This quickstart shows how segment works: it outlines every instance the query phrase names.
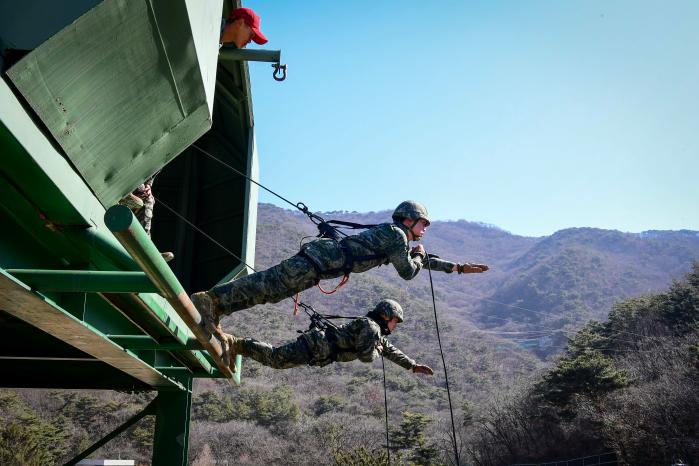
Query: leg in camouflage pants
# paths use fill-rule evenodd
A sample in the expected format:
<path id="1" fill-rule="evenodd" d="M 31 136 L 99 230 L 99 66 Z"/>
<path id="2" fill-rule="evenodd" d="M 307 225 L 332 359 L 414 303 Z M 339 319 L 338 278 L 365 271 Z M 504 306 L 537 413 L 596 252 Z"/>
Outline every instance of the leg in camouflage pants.
<path id="1" fill-rule="evenodd" d="M 258 304 L 275 303 L 313 286 L 319 281 L 318 274 L 309 260 L 304 257 L 297 255 L 283 261 L 279 264 L 264 271 L 258 272 L 214 287 L 212 291 L 218 300 L 219 310 L 226 314 L 249 308 Z"/>
<path id="2" fill-rule="evenodd" d="M 249 338 L 239 339 L 233 344 L 233 351 L 244 356 L 249 357 L 262 364 L 277 369 L 285 369 L 308 364 L 312 361 L 312 355 L 309 346 L 304 336 L 300 336 L 297 340 L 290 342 L 278 347 L 272 347 L 270 344 Z"/>
<path id="3" fill-rule="evenodd" d="M 144 229 L 146 233 L 150 236 L 154 205 L 155 205 L 155 199 L 152 193 L 152 186 L 155 175 L 147 180 L 134 191 L 133 194 L 142 199 L 144 206 L 136 212 L 137 219 Z"/>

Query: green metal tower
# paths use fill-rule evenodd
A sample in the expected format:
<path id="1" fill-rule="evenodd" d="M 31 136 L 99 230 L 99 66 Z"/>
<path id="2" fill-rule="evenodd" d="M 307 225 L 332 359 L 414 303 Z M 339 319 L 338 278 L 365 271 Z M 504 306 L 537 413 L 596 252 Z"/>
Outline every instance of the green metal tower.
<path id="1" fill-rule="evenodd" d="M 75 463 L 148 414 L 156 416 L 153 465 L 186 465 L 193 378 L 223 378 L 239 382 L 241 361 L 226 366 L 217 340 L 204 332 L 187 294 L 210 287 L 221 280 L 247 273 L 253 263 L 257 196 L 255 186 L 220 165 L 221 161 L 254 178 L 258 176 L 248 67 L 243 58 L 219 60 L 218 41 L 222 16 L 235 4 L 219 0 L 69 1 L 33 2 L 0 6 L 0 42 L 3 52 L 0 86 L 0 368 L 0 387 L 157 391 L 157 397 L 144 410 L 68 464 Z M 157 199 L 151 240 L 126 207 L 114 204 L 157 171 L 154 189 Z M 158 251 L 174 251 L 175 260 L 166 265 Z M 189 224 L 218 239 L 216 245 Z"/>

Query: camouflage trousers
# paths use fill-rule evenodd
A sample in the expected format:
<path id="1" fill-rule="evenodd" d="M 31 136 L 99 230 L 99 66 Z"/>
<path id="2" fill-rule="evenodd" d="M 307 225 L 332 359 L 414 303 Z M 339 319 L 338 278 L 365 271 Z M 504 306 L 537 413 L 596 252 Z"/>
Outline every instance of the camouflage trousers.
<path id="1" fill-rule="evenodd" d="M 141 185 L 133 191 L 133 194 L 143 200 L 143 207 L 137 211 L 135 213 L 137 219 L 144 229 L 146 233 L 150 236 L 154 205 L 155 205 L 155 199 L 151 191 L 154 178 L 154 176 L 148 179 Z"/>
<path id="2" fill-rule="evenodd" d="M 325 338 L 323 332 L 313 330 L 300 336 L 295 340 L 280 346 L 274 347 L 268 343 L 249 338 L 237 340 L 234 346 L 235 353 L 248 357 L 264 365 L 277 369 L 286 369 L 302 365 L 323 366 L 332 362 L 330 345 Z"/>
<path id="3" fill-rule="evenodd" d="M 221 311 L 226 314 L 249 308 L 258 304 L 275 303 L 313 286 L 318 283 L 319 277 L 313 265 L 307 258 L 297 255 L 283 261 L 279 264 L 264 271 L 254 273 L 216 286 L 211 290 L 218 297 Z"/>

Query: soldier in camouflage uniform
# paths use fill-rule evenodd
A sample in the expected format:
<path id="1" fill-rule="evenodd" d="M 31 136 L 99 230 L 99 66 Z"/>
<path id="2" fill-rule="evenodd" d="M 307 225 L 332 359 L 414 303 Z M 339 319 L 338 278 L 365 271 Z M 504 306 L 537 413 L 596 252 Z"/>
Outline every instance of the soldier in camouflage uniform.
<path id="1" fill-rule="evenodd" d="M 379 302 L 375 308 L 365 316 L 339 327 L 329 327 L 325 330 L 313 329 L 306 332 L 295 340 L 278 347 L 250 338 L 239 338 L 229 335 L 230 348 L 233 353 L 249 357 L 264 365 L 278 369 L 285 369 L 302 365 L 325 366 L 334 362 L 346 362 L 358 359 L 363 362 L 370 363 L 380 355 L 400 366 L 418 373 L 432 375 L 434 371 L 428 366 L 419 364 L 388 342 L 386 335 L 390 334 L 403 319 L 403 310 L 395 300 L 385 299 Z"/>
<path id="2" fill-rule="evenodd" d="M 155 203 L 155 199 L 152 193 L 152 187 L 155 175 L 146 180 L 133 191 L 133 194 L 138 197 L 143 201 L 143 208 L 142 208 L 135 212 L 137 219 L 141 224 L 148 235 L 150 236 L 153 214 L 153 210 Z"/>
<path id="3" fill-rule="evenodd" d="M 125 205 L 131 209 L 146 233 L 150 238 L 153 216 L 153 211 L 155 203 L 155 198 L 152 192 L 152 187 L 156 173 L 150 177 L 120 201 L 121 204 Z M 161 252 L 161 255 L 166 262 L 171 261 L 174 257 L 173 252 Z"/>
<path id="4" fill-rule="evenodd" d="M 203 323 L 208 331 L 224 341 L 225 335 L 219 324 L 220 317 L 258 304 L 275 303 L 318 284 L 321 279 L 330 279 L 366 271 L 381 265 L 392 264 L 403 279 L 410 280 L 427 264 L 427 256 L 422 245 L 411 248 L 408 243 L 421 239 L 430 223 L 426 207 L 415 201 L 403 201 L 394 211 L 392 217 L 394 222 L 377 225 L 357 235 L 338 240 L 325 238 L 306 243 L 298 254 L 269 269 L 218 285 L 209 291 L 196 293 L 190 297 L 203 318 Z M 437 258 L 429 258 L 430 269 L 451 273 L 480 273 L 488 270 L 488 266 L 481 264 L 459 264 Z"/>

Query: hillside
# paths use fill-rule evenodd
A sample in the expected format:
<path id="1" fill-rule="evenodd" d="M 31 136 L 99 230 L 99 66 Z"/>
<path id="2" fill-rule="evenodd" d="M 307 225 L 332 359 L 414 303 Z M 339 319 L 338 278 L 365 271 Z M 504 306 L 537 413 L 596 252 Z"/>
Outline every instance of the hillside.
<path id="1" fill-rule="evenodd" d="M 522 237 L 488 225 L 461 220 L 431 224 L 424 242 L 427 251 L 453 261 L 485 262 L 492 267 L 487 273 L 466 275 L 433 273 L 440 328 L 459 437 L 465 439 L 491 441 L 481 430 L 471 431 L 473 419 L 499 403 L 510 389 L 520 391 L 545 377 L 571 336 L 591 318 L 605 320 L 614 301 L 664 289 L 691 269 L 693 260 L 699 259 L 699 237 L 696 232 L 649 232 L 634 234 L 585 228 L 564 230 L 543 238 Z M 385 443 L 383 380 L 381 362 L 336 364 L 322 368 L 303 367 L 286 370 L 272 370 L 247 359 L 243 366 L 243 385 L 233 388 L 221 380 L 199 379 L 195 380 L 190 448 L 191 464 L 201 466 L 234 458 L 241 464 L 385 464 L 382 447 Z M 386 362 L 386 383 L 393 462 L 444 463 L 451 451 L 449 414 L 427 271 L 410 281 L 401 280 L 390 265 L 352 276 L 348 284 L 331 297 L 312 289 L 302 293 L 301 299 L 323 313 L 362 316 L 382 297 L 398 299 L 406 311 L 406 320 L 389 339 L 414 359 L 434 367 L 434 377 L 416 375 Z M 45 456 L 64 460 L 136 412 L 148 401 L 149 396 L 102 392 L 95 395 L 67 392 L 40 394 L 32 390 L 0 392 L 0 416 L 10 427 L 2 432 L 7 444 L 52 445 Z M 303 214 L 262 203 L 259 207 L 255 267 L 262 270 L 296 253 L 302 237 L 316 235 L 316 229 Z M 294 318 L 291 298 L 274 305 L 257 306 L 223 319 L 224 328 L 239 336 L 248 336 L 278 344 L 297 337 L 309 322 L 302 313 Z M 135 458 L 149 458 L 151 422 L 137 426 L 101 450 L 105 457 L 126 453 Z M 363 213 L 319 213 L 326 218 L 373 224 L 390 220 L 390 211 Z"/>
<path id="2" fill-rule="evenodd" d="M 566 229 L 542 239 L 526 252 L 507 265 L 507 272 L 492 294 L 488 298 L 495 302 L 484 301 L 474 311 L 474 317 L 487 326 L 498 327 L 506 320 L 527 328 L 543 325 L 556 329 L 577 329 L 589 319 L 603 319 L 612 303 L 623 298 L 659 291 L 688 271 L 692 261 L 699 259 L 699 233 L 686 231 L 674 232 L 650 232 L 634 234 L 587 228 Z"/>
<path id="3" fill-rule="evenodd" d="M 619 302 L 614 305 L 605 323 L 591 322 L 571 339 L 562 358 L 538 380 L 515 387 L 471 413 L 464 434 L 470 457 L 475 464 L 493 466 L 521 463 L 542 463 L 557 458 L 595 455 L 610 452 L 623 464 L 699 464 L 699 390 L 699 263 L 691 273 L 665 291 Z"/>

